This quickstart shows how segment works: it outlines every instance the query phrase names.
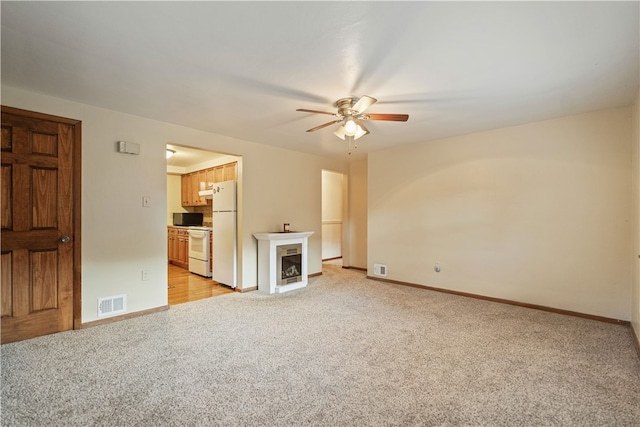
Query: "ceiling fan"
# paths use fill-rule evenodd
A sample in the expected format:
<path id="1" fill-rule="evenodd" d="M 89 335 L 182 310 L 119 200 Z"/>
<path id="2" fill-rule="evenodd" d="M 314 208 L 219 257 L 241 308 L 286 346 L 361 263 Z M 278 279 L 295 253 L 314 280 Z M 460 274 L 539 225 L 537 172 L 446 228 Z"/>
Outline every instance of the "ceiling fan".
<path id="1" fill-rule="evenodd" d="M 323 124 L 307 130 L 307 132 L 313 132 L 340 122 L 341 124 L 333 133 L 340 138 L 349 142 L 349 154 L 351 154 L 351 143 L 364 136 L 370 133 L 361 121 L 368 120 L 399 121 L 406 122 L 409 117 L 407 114 L 364 114 L 366 110 L 378 100 L 365 95 L 359 98 L 353 97 L 342 98 L 335 102 L 334 106 L 338 109 L 337 113 L 316 110 L 304 109 L 297 109 L 296 111 L 321 114 L 327 114 L 336 117 L 337 119 Z M 354 147 L 357 148 L 357 142 Z"/>

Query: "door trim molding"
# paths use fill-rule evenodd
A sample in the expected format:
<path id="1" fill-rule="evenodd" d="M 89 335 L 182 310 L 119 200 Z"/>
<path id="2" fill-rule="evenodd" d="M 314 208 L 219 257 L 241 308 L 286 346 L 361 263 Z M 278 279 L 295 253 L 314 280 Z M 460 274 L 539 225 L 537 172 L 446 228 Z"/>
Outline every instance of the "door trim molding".
<path id="1" fill-rule="evenodd" d="M 73 249 L 73 329 L 80 329 L 82 324 L 82 304 L 81 291 L 82 287 L 81 272 L 81 187 L 82 168 L 81 166 L 82 152 L 82 123 L 80 120 L 63 117 L 2 105 L 1 108 L 1 113 L 13 114 L 35 119 L 66 124 L 72 126 L 74 136 L 73 159 L 73 230 L 74 234 Z"/>

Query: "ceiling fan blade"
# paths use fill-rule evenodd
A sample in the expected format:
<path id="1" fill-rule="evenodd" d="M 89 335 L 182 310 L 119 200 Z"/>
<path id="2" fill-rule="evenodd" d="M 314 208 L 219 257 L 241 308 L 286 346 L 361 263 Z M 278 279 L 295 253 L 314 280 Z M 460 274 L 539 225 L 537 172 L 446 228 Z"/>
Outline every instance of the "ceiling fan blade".
<path id="1" fill-rule="evenodd" d="M 336 121 L 331 121 L 329 122 L 318 126 L 310 129 L 305 132 L 313 132 L 321 129 L 334 124 L 337 123 L 341 122 L 343 120 L 334 120 Z"/>
<path id="2" fill-rule="evenodd" d="M 408 120 L 409 116 L 406 114 L 369 114 L 362 117 L 361 116 L 362 119 L 375 120 L 396 121 L 400 121 L 405 122 Z"/>
<path id="3" fill-rule="evenodd" d="M 295 111 L 303 112 L 316 113 L 321 114 L 336 115 L 336 113 L 322 111 L 306 109 L 298 109 Z"/>
<path id="4" fill-rule="evenodd" d="M 352 109 L 356 111 L 360 114 L 362 113 L 368 108 L 376 102 L 377 102 L 377 99 L 364 95 L 356 102 L 352 108 Z"/>

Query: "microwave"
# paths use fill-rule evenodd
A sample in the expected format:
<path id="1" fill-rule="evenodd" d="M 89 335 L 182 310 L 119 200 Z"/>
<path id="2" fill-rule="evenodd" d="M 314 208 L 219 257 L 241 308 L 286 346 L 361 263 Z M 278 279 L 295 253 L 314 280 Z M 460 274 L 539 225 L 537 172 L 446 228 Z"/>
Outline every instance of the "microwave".
<path id="1" fill-rule="evenodd" d="M 184 213 L 173 213 L 173 226 L 203 226 L 203 213 L 190 213 L 186 212 Z"/>

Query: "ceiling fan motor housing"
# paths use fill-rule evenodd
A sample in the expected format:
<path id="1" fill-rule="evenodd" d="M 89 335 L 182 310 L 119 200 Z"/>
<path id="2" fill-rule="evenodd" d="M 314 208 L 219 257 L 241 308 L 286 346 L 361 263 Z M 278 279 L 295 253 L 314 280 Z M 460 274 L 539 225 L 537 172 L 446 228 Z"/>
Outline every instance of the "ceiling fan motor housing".
<path id="1" fill-rule="evenodd" d="M 338 109 L 338 114 L 345 117 L 350 116 L 356 116 L 360 112 L 353 110 L 353 106 L 355 105 L 359 98 L 349 97 L 347 98 L 342 98 L 336 101 L 335 105 Z"/>

